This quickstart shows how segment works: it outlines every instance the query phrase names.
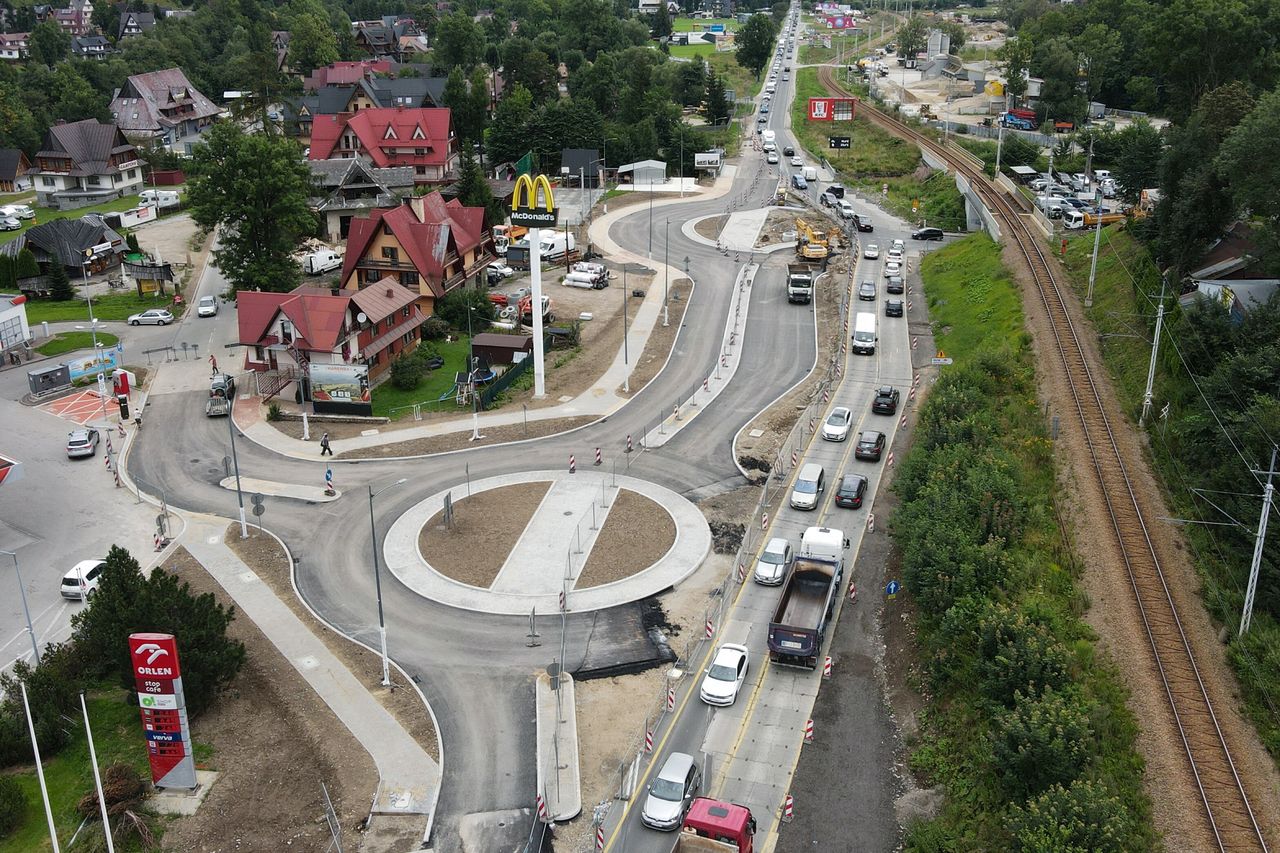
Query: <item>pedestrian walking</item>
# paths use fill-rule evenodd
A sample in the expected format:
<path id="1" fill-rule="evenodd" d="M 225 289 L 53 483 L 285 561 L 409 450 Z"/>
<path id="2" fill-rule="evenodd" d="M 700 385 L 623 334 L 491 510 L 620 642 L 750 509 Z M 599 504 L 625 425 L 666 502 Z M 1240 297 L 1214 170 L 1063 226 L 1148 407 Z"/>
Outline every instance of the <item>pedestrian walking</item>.
<path id="1" fill-rule="evenodd" d="M 330 447 L 330 440 L 327 432 L 324 432 L 320 440 L 321 455 L 334 455 Z"/>
<path id="2" fill-rule="evenodd" d="M 211 370 L 213 375 L 217 375 L 218 367 L 216 357 L 211 353 L 209 357 L 209 362 L 211 366 Z"/>

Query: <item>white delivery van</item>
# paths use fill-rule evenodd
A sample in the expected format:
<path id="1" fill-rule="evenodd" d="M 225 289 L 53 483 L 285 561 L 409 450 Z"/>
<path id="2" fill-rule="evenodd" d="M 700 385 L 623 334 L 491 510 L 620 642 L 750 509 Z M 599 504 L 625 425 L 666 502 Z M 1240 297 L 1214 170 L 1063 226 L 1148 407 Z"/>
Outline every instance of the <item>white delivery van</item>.
<path id="1" fill-rule="evenodd" d="M 766 129 L 762 135 L 762 141 L 767 144 L 772 143 L 776 143 L 776 131 Z"/>
<path id="2" fill-rule="evenodd" d="M 307 274 L 319 274 L 340 268 L 343 262 L 343 256 L 331 249 L 321 249 L 306 256 L 303 260 L 303 271 Z"/>
<path id="3" fill-rule="evenodd" d="M 776 82 L 769 82 L 766 86 L 766 92 L 771 95 L 776 92 Z"/>
<path id="4" fill-rule="evenodd" d="M 35 214 L 33 209 L 29 206 L 25 204 L 11 204 L 0 208 L 0 215 L 16 218 L 22 220 L 28 220 L 34 218 Z"/>
<path id="5" fill-rule="evenodd" d="M 874 354 L 877 339 L 876 332 L 876 317 L 874 313 L 868 312 L 858 312 L 855 317 L 855 325 L 852 340 L 852 351 L 857 354 Z"/>
<path id="6" fill-rule="evenodd" d="M 577 246 L 573 233 L 555 232 L 547 233 L 547 229 L 543 229 L 539 240 L 540 256 L 542 261 L 562 259 L 567 252 L 573 252 Z"/>
<path id="7" fill-rule="evenodd" d="M 818 181 L 818 176 L 816 167 L 810 166 L 805 166 L 803 169 L 803 175 L 806 181 Z"/>
<path id="8" fill-rule="evenodd" d="M 176 191 L 172 191 L 149 189 L 141 192 L 139 196 L 141 204 L 152 205 L 162 209 L 179 206 L 180 202 L 179 195 Z"/>

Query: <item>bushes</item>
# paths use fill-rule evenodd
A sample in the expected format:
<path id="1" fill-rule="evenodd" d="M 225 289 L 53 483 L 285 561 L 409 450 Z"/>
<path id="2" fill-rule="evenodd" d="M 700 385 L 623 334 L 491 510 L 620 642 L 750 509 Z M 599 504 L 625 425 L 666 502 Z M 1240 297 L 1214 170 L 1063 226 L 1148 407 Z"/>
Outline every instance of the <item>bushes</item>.
<path id="1" fill-rule="evenodd" d="M 1040 696 L 1015 691 L 1013 707 L 994 715 L 991 740 L 993 761 L 1000 774 L 1000 783 L 1010 797 L 1021 798 L 1041 792 L 1051 785 L 1069 784 L 1081 774 L 1094 752 L 1093 734 L 1089 721 L 1090 706 L 1069 693 L 1065 694 L 1048 689 Z"/>
<path id="2" fill-rule="evenodd" d="M 11 776 L 0 776 L 0 838 L 5 837 L 19 825 L 26 811 L 27 799 L 16 779 Z"/>
<path id="3" fill-rule="evenodd" d="M 463 330 L 468 329 L 468 313 L 471 313 L 470 321 L 473 332 L 478 332 L 487 327 L 494 317 L 494 305 L 483 290 L 460 288 L 452 291 L 435 304 L 435 315 L 449 324 L 452 328 Z"/>
<path id="4" fill-rule="evenodd" d="M 393 361 L 390 368 L 390 382 L 397 389 L 407 391 L 415 389 L 421 382 L 423 374 L 423 363 L 411 354 L 402 354 Z"/>
<path id="5" fill-rule="evenodd" d="M 1103 784 L 1078 779 L 1067 787 L 1056 785 L 1012 812 L 1009 828 L 1016 842 L 1016 849 L 1025 853 L 1127 853 L 1135 834 L 1131 820 L 1119 798 L 1112 795 Z"/>
<path id="6" fill-rule="evenodd" d="M 421 327 L 423 341 L 431 341 L 442 340 L 448 333 L 450 328 L 448 322 L 437 316 L 431 316 L 424 321 Z"/>
<path id="7" fill-rule="evenodd" d="M 70 643 L 49 646 L 42 652 L 40 664 L 36 667 L 24 661 L 16 661 L 11 672 L 0 676 L 0 691 L 5 695 L 0 707 L 0 768 L 30 762 L 33 755 L 19 683 L 25 683 L 36 734 L 42 753 L 47 756 L 57 752 L 68 742 L 68 731 L 62 718 L 78 713 L 77 696 L 84 683 L 75 645 Z"/>

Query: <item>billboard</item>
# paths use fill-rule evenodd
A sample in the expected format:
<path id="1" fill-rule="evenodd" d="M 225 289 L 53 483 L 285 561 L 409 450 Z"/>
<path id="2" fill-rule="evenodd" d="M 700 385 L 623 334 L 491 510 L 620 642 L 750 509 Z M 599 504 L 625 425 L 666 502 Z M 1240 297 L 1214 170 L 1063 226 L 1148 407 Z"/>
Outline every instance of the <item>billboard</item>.
<path id="1" fill-rule="evenodd" d="M 858 28 L 858 21 L 851 15 L 830 15 L 825 18 L 825 25 L 827 29 L 834 29 L 838 30 Z"/>
<path id="2" fill-rule="evenodd" d="M 807 115 L 810 121 L 848 121 L 854 118 L 856 99 L 827 97 L 828 98 L 810 98 Z"/>
<path id="3" fill-rule="evenodd" d="M 99 373 L 110 373 L 117 368 L 118 364 L 117 358 L 118 354 L 115 348 L 101 347 L 98 353 L 81 356 L 70 359 L 62 364 L 68 368 L 69 376 L 72 381 L 89 376 L 95 376 Z"/>
<path id="4" fill-rule="evenodd" d="M 709 152 L 696 152 L 694 155 L 696 169 L 718 169 L 721 165 L 721 152 L 717 151 Z"/>
<path id="5" fill-rule="evenodd" d="M 316 413 L 372 414 L 370 385 L 367 365 L 336 363 L 325 364 L 312 362 L 309 368 L 309 376 L 311 388 L 311 400 Z"/>
<path id="6" fill-rule="evenodd" d="M 128 637 L 131 666 L 138 698 L 143 734 L 146 741 L 153 783 L 158 788 L 176 788 L 195 789 L 197 782 L 175 635 L 159 633 L 134 633 Z"/>

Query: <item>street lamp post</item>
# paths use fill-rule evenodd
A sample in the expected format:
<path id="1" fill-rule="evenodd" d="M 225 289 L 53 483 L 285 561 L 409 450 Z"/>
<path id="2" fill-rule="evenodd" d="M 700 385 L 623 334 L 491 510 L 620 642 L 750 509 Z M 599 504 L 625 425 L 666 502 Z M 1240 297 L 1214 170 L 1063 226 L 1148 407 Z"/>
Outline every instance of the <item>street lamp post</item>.
<path id="1" fill-rule="evenodd" d="M 474 354 L 471 316 L 475 309 L 473 306 L 469 306 L 467 315 L 469 344 L 468 367 L 468 380 L 473 412 L 473 432 L 470 441 L 480 440 L 484 437 L 479 433 L 478 418 L 478 407 L 476 397 L 476 385 L 475 381 L 476 365 Z M 520 308 L 517 304 L 517 314 Z"/>
<path id="2" fill-rule="evenodd" d="M 370 520 L 377 601 L 382 665 L 382 686 L 387 687 L 391 686 L 389 675 L 389 662 L 387 648 L 387 638 L 383 605 L 380 582 L 380 576 L 377 535 L 374 514 L 374 499 L 378 494 L 407 482 L 407 478 L 402 478 L 384 487 L 375 492 L 370 484 L 368 487 Z"/>
<path id="3" fill-rule="evenodd" d="M 8 555 L 13 559 L 21 596 L 22 604 L 36 664 L 40 664 L 40 655 L 30 615 L 26 596 L 19 565 L 17 554 L 11 551 L 0 550 L 0 554 Z"/>
<path id="4" fill-rule="evenodd" d="M 227 419 L 229 430 L 233 464 L 235 474 L 241 532 L 241 539 L 248 539 L 248 531 L 244 506 L 242 489 L 235 442 L 234 411 L 234 398 L 229 398 L 228 403 L 228 414 Z"/>
<path id="5" fill-rule="evenodd" d="M 624 295 L 623 306 L 623 313 L 624 335 L 623 339 L 624 357 L 624 393 L 629 393 L 629 355 L 628 348 L 627 315 L 629 290 L 627 280 L 628 265 L 623 265 L 624 281 L 623 293 Z"/>
<path id="6" fill-rule="evenodd" d="M 669 294 L 668 290 L 669 270 L 668 266 L 669 248 L 669 226 L 670 220 L 668 216 L 665 222 L 664 227 L 664 290 L 663 313 L 663 327 L 669 326 L 669 317 L 668 302 Z"/>
<path id="7" fill-rule="evenodd" d="M 648 248 L 647 257 L 652 258 L 653 214 L 653 187 L 652 178 L 650 174 L 649 185 L 650 190 L 649 195 L 649 225 Z"/>

